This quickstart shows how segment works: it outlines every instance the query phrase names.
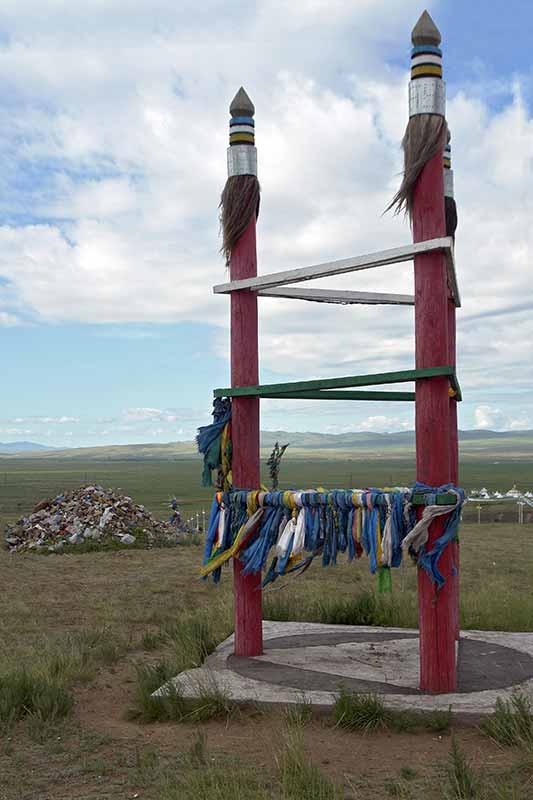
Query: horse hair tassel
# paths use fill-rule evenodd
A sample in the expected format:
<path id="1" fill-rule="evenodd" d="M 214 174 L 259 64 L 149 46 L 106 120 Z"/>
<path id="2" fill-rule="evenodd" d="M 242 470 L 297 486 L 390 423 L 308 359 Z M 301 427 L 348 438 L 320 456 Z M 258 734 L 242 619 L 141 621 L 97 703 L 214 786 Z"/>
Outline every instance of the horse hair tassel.
<path id="1" fill-rule="evenodd" d="M 260 189 L 257 177 L 257 152 L 255 146 L 255 126 L 254 117 L 255 107 L 242 86 L 230 105 L 230 126 L 229 147 L 227 152 L 228 162 L 228 179 L 221 195 L 220 208 L 220 220 L 223 238 L 222 252 L 228 266 L 233 249 L 247 228 L 253 216 L 259 214 Z"/>
<path id="2" fill-rule="evenodd" d="M 404 211 L 411 217 L 413 204 L 413 195 L 415 186 L 422 169 L 433 157 L 442 152 L 447 140 L 447 126 L 445 118 L 445 85 L 442 79 L 442 52 L 439 46 L 441 41 L 440 33 L 427 11 L 424 11 L 412 32 L 412 40 L 411 79 L 409 87 L 410 118 L 402 142 L 404 154 L 404 167 L 402 183 L 387 210 L 394 209 L 396 213 Z"/>

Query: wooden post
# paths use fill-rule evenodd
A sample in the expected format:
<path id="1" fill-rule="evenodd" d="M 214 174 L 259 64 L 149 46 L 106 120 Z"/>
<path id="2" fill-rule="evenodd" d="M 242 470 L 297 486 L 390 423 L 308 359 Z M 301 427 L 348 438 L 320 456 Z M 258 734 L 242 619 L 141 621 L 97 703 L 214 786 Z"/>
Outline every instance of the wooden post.
<path id="1" fill-rule="evenodd" d="M 449 398 L 450 446 L 450 481 L 458 487 L 459 477 L 458 429 L 457 412 L 457 401 L 454 395 Z M 455 634 L 456 640 L 460 640 L 460 545 L 457 541 L 452 543 L 452 550 L 453 562 L 456 569 L 456 574 L 453 579 L 454 596 L 453 600 L 454 606 Z M 448 297 L 448 324 L 449 366 L 456 366 L 456 307 L 453 298 Z"/>
<path id="2" fill-rule="evenodd" d="M 459 479 L 458 427 L 457 420 L 457 401 L 455 396 L 450 396 L 450 481 L 458 487 Z M 456 574 L 453 579 L 454 589 L 454 611 L 456 640 L 460 640 L 460 546 L 458 541 L 452 543 L 452 551 Z M 448 301 L 448 344 L 449 352 L 448 365 L 456 367 L 456 307 L 454 297 L 449 292 Z M 448 131 L 448 141 L 443 160 L 445 201 L 455 209 L 453 172 L 451 162 L 451 155 L 450 134 Z M 455 229 L 457 221 L 457 215 L 455 212 L 445 224 L 450 224 L 452 229 L 446 231 L 448 235 L 455 236 Z"/>
<path id="3" fill-rule="evenodd" d="M 420 653 L 420 690 L 432 692 L 450 692 L 456 690 L 455 616 L 453 612 L 454 584 L 452 577 L 452 549 L 446 547 L 439 562 L 439 569 L 446 579 L 444 587 L 437 593 L 436 587 L 422 568 L 418 572 Z M 448 330 L 448 292 L 445 259 L 441 252 L 419 255 L 414 258 L 416 363 L 417 368 L 447 365 L 449 357 Z M 416 460 L 417 480 L 432 486 L 444 484 L 450 481 L 450 416 L 449 381 L 445 376 L 416 381 Z M 439 151 L 423 168 L 414 189 L 412 217 L 413 239 L 417 242 L 445 235 L 444 186 L 442 151 Z M 416 35 L 423 29 L 423 43 L 430 41 L 434 32 L 433 44 L 437 47 L 440 43 L 440 35 L 426 11 L 413 32 L 413 44 L 421 44 Z M 430 527 L 427 548 L 442 534 L 445 522 L 438 518 Z"/>
<path id="4" fill-rule="evenodd" d="M 258 358 L 258 313 L 256 293 L 244 290 L 231 293 L 231 386 L 255 385 L 259 383 Z M 260 418 L 258 397 L 233 397 L 232 402 L 232 477 L 234 486 L 241 489 L 258 489 L 260 485 L 260 454 L 259 450 Z M 261 574 L 243 576 L 241 562 L 234 558 L 234 592 L 235 656 L 257 656 L 262 654 L 262 607 Z M 230 280 L 236 280 L 257 276 L 256 233 L 256 220 L 254 216 L 232 251 L 230 262 Z M 254 106 L 242 88 L 230 106 L 232 116 L 254 116 Z"/>

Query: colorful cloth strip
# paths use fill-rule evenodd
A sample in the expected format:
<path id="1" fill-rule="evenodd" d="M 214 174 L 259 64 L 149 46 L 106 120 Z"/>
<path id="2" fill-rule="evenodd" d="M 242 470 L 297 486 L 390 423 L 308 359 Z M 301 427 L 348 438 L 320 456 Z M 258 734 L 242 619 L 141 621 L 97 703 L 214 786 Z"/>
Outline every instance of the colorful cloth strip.
<path id="1" fill-rule="evenodd" d="M 456 538 L 465 492 L 451 485 L 435 488 L 416 483 L 413 488 L 401 487 L 378 489 L 374 488 L 345 490 L 265 491 L 234 490 L 217 493 L 213 501 L 201 574 L 205 578 L 210 574 L 217 583 L 220 579 L 222 565 L 232 557 L 241 560 L 244 575 L 264 572 L 263 586 L 281 576 L 305 571 L 316 557 L 320 557 L 323 566 L 336 565 L 338 555 L 346 553 L 349 561 L 367 554 L 371 573 L 378 573 L 380 591 L 390 591 L 390 576 L 382 573 L 400 565 L 405 549 L 427 574 L 439 590 L 446 580 L 438 568 L 440 558 L 448 543 Z M 428 552 L 429 526 L 436 515 L 448 515 L 443 532 Z M 412 502 L 413 495 L 424 494 L 425 511 L 419 521 Z M 437 494 L 454 493 L 458 501 L 453 505 L 437 505 Z"/>

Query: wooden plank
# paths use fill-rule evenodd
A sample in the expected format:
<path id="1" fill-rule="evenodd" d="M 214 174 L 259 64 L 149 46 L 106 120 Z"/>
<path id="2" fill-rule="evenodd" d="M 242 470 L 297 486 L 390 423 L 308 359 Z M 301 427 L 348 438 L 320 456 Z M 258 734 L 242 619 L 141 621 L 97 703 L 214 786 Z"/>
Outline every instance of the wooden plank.
<path id="1" fill-rule="evenodd" d="M 293 288 L 271 288 L 258 291 L 259 296 L 304 300 L 315 302 L 348 305 L 353 304 L 414 306 L 414 295 L 409 295 L 338 290 Z"/>
<path id="2" fill-rule="evenodd" d="M 450 251 L 453 246 L 453 238 L 444 236 L 400 247 L 331 262 L 325 262 L 317 265 L 267 274 L 242 280 L 232 280 L 231 282 L 214 286 L 213 291 L 217 294 L 224 294 L 243 289 L 263 290 L 279 286 L 382 266 L 413 260 L 414 256 L 419 254 L 443 251 Z"/>
<path id="3" fill-rule="evenodd" d="M 264 399 L 299 399 L 322 400 L 350 400 L 373 401 L 416 401 L 416 392 L 360 391 L 347 391 L 345 390 L 339 391 L 332 390 L 318 391 L 292 392 L 275 394 L 271 393 L 261 394 Z"/>
<path id="4" fill-rule="evenodd" d="M 415 369 L 392 372 L 327 379 L 323 379 L 276 384 L 252 385 L 215 389 L 214 397 L 262 396 L 319 390 L 349 388 L 360 386 L 368 386 L 407 382 L 428 378 L 440 377 L 444 376 L 449 379 L 454 373 L 453 367 L 445 366 L 422 369 Z"/>

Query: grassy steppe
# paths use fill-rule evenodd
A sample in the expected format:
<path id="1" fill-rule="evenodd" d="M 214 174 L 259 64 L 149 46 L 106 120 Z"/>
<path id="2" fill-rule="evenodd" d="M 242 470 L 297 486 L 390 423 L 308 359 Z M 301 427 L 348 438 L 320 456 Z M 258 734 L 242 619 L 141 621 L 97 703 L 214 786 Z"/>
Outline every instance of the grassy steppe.
<path id="1" fill-rule="evenodd" d="M 199 640 L 209 649 L 231 629 L 232 599 L 231 573 L 227 570 L 219 587 L 197 579 L 201 548 L 183 545 L 173 549 L 56 555 L 0 554 L 0 800 L 116 800 L 124 798 L 151 800 L 315 800 L 403 798 L 407 800 L 532 800 L 533 747 L 520 744 L 504 747 L 474 728 L 454 720 L 441 731 L 412 725 L 408 717 L 369 733 L 336 727 L 332 719 L 309 718 L 305 708 L 288 720 L 282 711 L 236 710 L 221 697 L 211 696 L 202 715 L 146 724 L 146 686 L 154 679 L 193 664 L 202 655 Z M 208 507 L 211 491 L 198 488 L 199 461 L 86 462 L 62 459 L 15 459 L 0 463 L 0 498 L 3 522 L 29 510 L 35 501 L 75 485 L 94 482 L 121 488 L 158 515 L 165 516 L 167 499 L 176 492 L 188 509 Z M 461 531 L 462 627 L 533 631 L 533 527 L 501 523 L 496 525 L 463 524 Z M 323 571 L 317 563 L 303 576 L 265 593 L 265 616 L 271 618 L 416 626 L 416 570 L 408 560 L 395 572 L 393 596 L 376 596 L 366 560 Z M 410 460 L 353 462 L 288 460 L 283 469 L 284 486 L 411 483 L 414 466 Z M 498 489 L 530 480 L 529 464 L 464 464 L 462 483 Z"/>
<path id="2" fill-rule="evenodd" d="M 174 627 L 188 620 L 210 619 L 211 635 L 226 636 L 231 618 L 231 578 L 228 570 L 219 587 L 199 581 L 195 572 L 202 556 L 199 546 L 181 546 L 173 549 L 45 556 L 0 552 L 0 600 L 3 611 L 0 627 L 0 678 L 23 670 L 62 689 L 74 699 L 73 710 L 47 718 L 39 704 L 5 729 L 0 750 L 0 797 L 4 800 L 78 800 L 139 797 L 156 800 L 256 797 L 285 799 L 337 797 L 333 794 L 281 794 L 277 773 L 286 733 L 283 713 L 250 711 L 223 714 L 221 719 L 145 725 L 130 718 L 139 689 L 138 670 L 150 666 L 161 671 L 188 663 L 191 654 Z M 394 796 L 414 799 L 460 797 L 443 794 L 451 739 L 449 733 L 379 730 L 371 735 L 335 728 L 330 720 L 309 720 L 302 731 L 304 756 L 330 780 L 344 786 L 346 797 L 370 799 Z M 462 534 L 462 567 L 463 627 L 533 630 L 533 540 L 518 526 L 499 525 L 497 529 L 465 525 Z M 373 597 L 373 582 L 365 561 L 328 570 L 315 566 L 298 580 L 288 580 L 285 589 L 265 594 L 265 616 L 416 625 L 415 568 L 408 562 L 394 574 L 394 594 L 384 601 L 376 599 L 372 619 L 357 618 L 362 598 Z M 474 797 L 529 798 L 522 790 L 523 766 L 515 772 L 523 751 L 497 746 L 476 730 L 453 721 L 451 728 L 474 770 L 517 784 L 512 795 L 470 795 Z M 238 794 L 236 784 L 225 795 L 218 785 L 220 775 L 237 774 L 251 788 L 249 766 L 254 765 L 253 780 L 261 783 L 263 794 Z M 204 782 L 206 766 L 220 771 L 209 775 L 208 788 L 189 789 Z M 192 768 L 190 753 L 203 752 L 199 766 Z M 424 759 L 415 758 L 412 751 L 424 752 Z"/>
<path id="3" fill-rule="evenodd" d="M 198 458 L 185 458 L 171 461 L 162 459 L 116 460 L 101 460 L 74 458 L 0 458 L 0 530 L 8 522 L 28 513 L 38 501 L 77 486 L 98 483 L 106 487 L 120 488 L 138 502 L 143 503 L 158 517 L 163 518 L 169 514 L 168 504 L 171 497 L 176 494 L 182 504 L 183 517 L 187 517 L 203 509 L 209 510 L 213 490 L 200 486 L 201 464 Z M 337 454 L 336 458 L 326 459 L 312 458 L 286 459 L 282 464 L 280 488 L 300 488 L 321 485 L 327 488 L 359 486 L 411 485 L 415 478 L 414 458 L 371 458 L 362 454 L 359 459 L 341 457 Z M 461 466 L 461 485 L 467 490 L 484 486 L 490 490 L 507 490 L 515 483 L 524 490 L 533 487 L 533 465 L 531 461 L 500 460 L 496 464 L 486 459 L 464 461 Z M 482 519 L 489 522 L 499 510 L 507 509 L 509 521 L 516 519 L 516 505 L 499 505 L 483 508 Z M 467 505 L 464 519 L 477 519 L 477 511 Z M 263 479 L 268 484 L 268 476 L 264 468 Z"/>

